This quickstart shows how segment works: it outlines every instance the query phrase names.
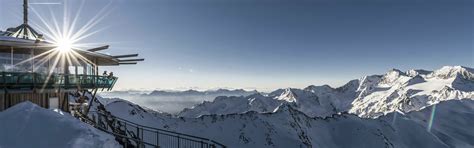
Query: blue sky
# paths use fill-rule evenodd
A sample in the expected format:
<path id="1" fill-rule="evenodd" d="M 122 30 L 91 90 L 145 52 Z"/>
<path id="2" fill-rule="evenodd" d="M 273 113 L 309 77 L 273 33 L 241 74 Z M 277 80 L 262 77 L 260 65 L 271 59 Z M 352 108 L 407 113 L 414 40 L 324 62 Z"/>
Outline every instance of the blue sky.
<path id="1" fill-rule="evenodd" d="M 413 69 L 436 69 L 446 65 L 460 65 L 474 67 L 473 33 L 474 3 L 468 0 L 320 0 L 142 0 L 84 0 L 85 4 L 78 24 L 84 24 L 110 2 L 107 10 L 111 12 L 95 28 L 107 28 L 82 42 L 101 42 L 112 45 L 107 52 L 113 54 L 138 53 L 147 60 L 135 66 L 105 67 L 100 70 L 114 71 L 119 79 L 116 89 L 174 89 L 193 88 L 208 89 L 221 87 L 242 88 L 265 90 L 288 87 L 304 87 L 312 84 L 317 85 L 328 84 L 332 86 L 339 86 L 350 80 L 373 74 L 381 74 L 392 68 L 404 70 Z M 0 0 L 0 29 L 4 31 L 7 27 L 18 26 L 21 22 L 21 0 Z M 47 16 L 49 7 L 56 13 L 61 13 L 63 5 L 31 5 L 41 13 Z M 80 0 L 68 2 L 73 13 L 78 9 Z M 33 2 L 63 2 L 59 0 L 29 0 Z M 31 15 L 32 22 L 38 19 Z"/>

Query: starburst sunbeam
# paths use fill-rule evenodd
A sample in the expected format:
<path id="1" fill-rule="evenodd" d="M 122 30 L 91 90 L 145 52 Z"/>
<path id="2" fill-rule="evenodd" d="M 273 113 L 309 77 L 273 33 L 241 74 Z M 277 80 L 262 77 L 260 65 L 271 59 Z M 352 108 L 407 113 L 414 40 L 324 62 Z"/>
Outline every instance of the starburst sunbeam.
<path id="1" fill-rule="evenodd" d="M 111 12 L 110 6 L 112 5 L 112 1 L 111 1 L 99 11 L 94 16 L 79 27 L 80 23 L 80 18 L 85 4 L 85 0 L 81 0 L 75 13 L 75 15 L 71 15 L 71 12 L 68 1 L 65 1 L 59 5 L 63 5 L 62 9 L 63 13 L 58 13 L 47 5 L 41 5 L 37 7 L 30 7 L 32 11 L 35 15 L 39 23 L 32 21 L 32 26 L 44 35 L 44 41 L 52 44 L 52 46 L 39 44 L 37 47 L 53 48 L 53 50 L 44 51 L 43 53 L 38 54 L 12 65 L 14 67 L 31 62 L 31 71 L 36 72 L 41 70 L 42 66 L 46 65 L 50 67 L 48 72 L 46 72 L 45 82 L 39 91 L 42 92 L 51 81 L 57 81 L 55 77 L 53 80 L 53 74 L 56 73 L 60 74 L 62 73 L 67 74 L 70 66 L 78 66 L 88 64 L 93 67 L 98 66 L 86 57 L 81 54 L 83 50 L 99 45 L 103 45 L 103 43 L 87 43 L 81 42 L 84 40 L 108 28 L 106 27 L 97 28 L 96 26 L 108 16 Z M 46 6 L 47 8 L 37 9 Z M 42 13 L 38 11 L 46 11 Z M 46 14 L 46 16 L 40 15 L 42 14 Z"/>
<path id="2" fill-rule="evenodd" d="M 97 13 L 80 28 L 76 30 L 76 27 L 79 21 L 79 17 L 81 16 L 82 10 L 85 4 L 85 0 L 81 0 L 77 12 L 73 18 L 70 18 L 70 13 L 67 1 L 64 2 L 62 17 L 62 24 L 60 24 L 57 18 L 56 14 L 50 6 L 48 10 L 50 15 L 51 20 L 47 21 L 44 16 L 40 15 L 40 14 L 36 8 L 32 7 L 34 13 L 42 24 L 33 24 L 39 31 L 43 33 L 47 36 L 46 41 L 56 44 L 60 44 L 63 45 L 64 41 L 71 42 L 73 46 L 72 47 L 76 49 L 84 49 L 78 45 L 78 42 L 82 41 L 82 40 L 100 32 L 108 28 L 105 27 L 98 29 L 94 27 L 103 20 L 111 11 L 109 7 L 111 6 L 112 2 L 110 2 Z M 69 21 L 72 20 L 72 22 Z"/>

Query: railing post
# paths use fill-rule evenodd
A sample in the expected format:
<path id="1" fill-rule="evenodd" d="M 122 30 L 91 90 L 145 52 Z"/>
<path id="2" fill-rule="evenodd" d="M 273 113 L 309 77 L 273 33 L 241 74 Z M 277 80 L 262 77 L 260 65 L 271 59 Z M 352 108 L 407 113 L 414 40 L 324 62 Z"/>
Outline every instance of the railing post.
<path id="1" fill-rule="evenodd" d="M 97 124 L 95 116 L 92 115 L 92 120 L 97 127 Z M 86 116 L 87 116 L 87 115 L 86 114 Z"/>
<path id="2" fill-rule="evenodd" d="M 140 147 L 140 140 L 138 139 L 139 137 L 139 131 L 140 133 L 139 128 L 140 127 L 136 126 L 136 136 L 137 142 L 136 140 L 137 147 Z"/>
<path id="3" fill-rule="evenodd" d="M 127 133 L 127 122 L 123 122 L 124 124 L 124 130 L 126 136 Z"/>
<path id="4" fill-rule="evenodd" d="M 125 140 L 124 143 L 125 147 L 123 148 L 127 148 L 128 146 L 128 139 L 126 138 L 121 138 Z"/>
<path id="5" fill-rule="evenodd" d="M 102 128 L 102 124 L 101 119 L 102 118 L 100 114 L 101 113 L 96 114 L 99 116 L 97 117 L 98 119 L 97 123 L 99 128 Z"/>
<path id="6" fill-rule="evenodd" d="M 156 140 L 157 140 L 156 144 L 158 148 L 160 144 L 159 143 L 159 131 L 156 131 L 157 136 L 156 134 L 157 138 Z"/>

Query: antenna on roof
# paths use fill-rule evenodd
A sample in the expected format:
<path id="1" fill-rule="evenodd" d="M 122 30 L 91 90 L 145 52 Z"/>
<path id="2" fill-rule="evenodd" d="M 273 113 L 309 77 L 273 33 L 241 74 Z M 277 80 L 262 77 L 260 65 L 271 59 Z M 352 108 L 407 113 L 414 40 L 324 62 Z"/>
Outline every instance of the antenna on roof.
<path id="1" fill-rule="evenodd" d="M 34 30 L 28 23 L 28 0 L 23 0 L 23 24 L 15 28 L 8 28 L 5 34 L 3 35 L 8 36 L 19 38 L 35 40 L 41 40 L 43 36 Z"/>
<path id="2" fill-rule="evenodd" d="M 23 9 L 23 24 L 26 26 L 28 26 L 28 0 L 24 0 Z M 24 31 L 23 34 L 24 37 L 28 37 L 28 35 L 27 31 Z"/>

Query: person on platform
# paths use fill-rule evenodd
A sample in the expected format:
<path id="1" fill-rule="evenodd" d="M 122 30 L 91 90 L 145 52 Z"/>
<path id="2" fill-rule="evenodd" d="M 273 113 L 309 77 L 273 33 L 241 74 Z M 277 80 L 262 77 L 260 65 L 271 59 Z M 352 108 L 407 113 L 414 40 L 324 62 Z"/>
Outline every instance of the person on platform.
<path id="1" fill-rule="evenodd" d="M 108 76 L 109 79 L 112 79 L 113 77 L 113 72 L 110 72 Z"/>

